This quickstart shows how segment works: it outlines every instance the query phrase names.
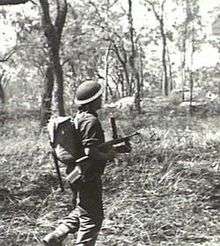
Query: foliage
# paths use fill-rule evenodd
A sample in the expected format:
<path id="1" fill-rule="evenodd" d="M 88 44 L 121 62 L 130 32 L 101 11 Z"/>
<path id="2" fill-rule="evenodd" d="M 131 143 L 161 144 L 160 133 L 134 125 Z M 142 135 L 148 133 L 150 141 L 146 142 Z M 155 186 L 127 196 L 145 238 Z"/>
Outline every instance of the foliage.
<path id="1" fill-rule="evenodd" d="M 128 74 L 128 82 L 131 78 L 131 69 L 129 65 L 129 60 L 131 56 L 131 45 L 129 41 L 129 33 L 127 17 L 127 2 L 109 0 L 103 1 L 89 1 L 88 0 L 71 2 L 68 5 L 68 12 L 61 45 L 61 63 L 64 69 L 65 87 L 65 102 L 68 107 L 72 104 L 72 100 L 75 89 L 77 85 L 88 78 L 92 78 L 99 79 L 103 82 L 108 79 L 110 95 L 113 99 L 129 94 L 129 88 L 125 88 L 128 92 L 121 94 L 122 86 L 128 87 L 126 81 L 125 70 Z M 45 42 L 41 28 L 39 7 L 31 2 L 13 9 L 11 6 L 2 8 L 1 13 L 1 18 L 6 25 L 14 26 L 17 41 L 16 46 L 16 52 L 4 66 L 7 72 L 13 74 L 12 79 L 7 89 L 7 93 L 9 98 L 16 92 L 25 100 L 28 94 L 35 98 L 35 102 L 40 101 L 43 87 L 43 81 L 45 78 L 47 59 L 47 46 Z M 192 10 L 189 14 L 192 18 L 184 18 L 185 4 L 188 1 L 166 0 L 164 9 L 165 23 L 164 29 L 167 40 L 168 53 L 169 55 L 166 60 L 169 68 L 169 75 L 173 81 L 173 88 L 180 86 L 180 65 L 182 61 L 180 54 L 183 50 L 182 43 L 183 36 L 189 40 L 192 33 L 192 21 L 194 24 L 195 35 L 196 39 L 194 43 L 197 49 L 204 42 L 212 42 L 209 40 L 203 40 L 206 34 L 203 24 L 204 17 L 200 13 L 200 9 L 197 1 L 191 1 Z M 157 24 L 154 19 L 152 12 L 148 6 L 139 5 L 146 13 L 141 24 L 136 25 L 136 15 L 134 15 L 135 39 L 136 47 L 142 60 L 138 61 L 138 66 L 140 70 L 142 69 L 143 90 L 150 91 L 157 91 L 161 90 L 161 79 L 163 75 L 161 64 L 161 49 L 160 42 L 161 36 Z M 56 9 L 54 1 L 51 1 L 50 16 L 55 16 Z M 148 1 L 154 3 L 157 8 L 164 1 Z M 184 26 L 187 21 L 188 27 L 186 35 L 184 35 Z M 133 3 L 134 11 L 138 3 Z M 106 75 L 106 68 L 108 65 L 108 72 Z M 156 9 L 159 15 L 159 9 Z M 108 48 L 109 54 L 107 59 Z M 187 75 L 185 80 L 188 80 Z"/>

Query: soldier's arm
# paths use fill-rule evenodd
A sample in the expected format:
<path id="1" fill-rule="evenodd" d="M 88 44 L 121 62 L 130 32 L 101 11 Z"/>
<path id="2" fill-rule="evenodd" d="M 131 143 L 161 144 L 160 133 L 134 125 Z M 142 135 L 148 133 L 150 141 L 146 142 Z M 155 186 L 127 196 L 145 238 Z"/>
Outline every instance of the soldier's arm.
<path id="1" fill-rule="evenodd" d="M 86 147 L 84 150 L 86 155 L 93 160 L 105 161 L 112 160 L 116 157 L 116 153 L 113 149 L 109 149 L 109 151 L 107 152 L 102 152 L 97 148 L 94 146 L 89 146 L 91 147 Z"/>
<path id="2" fill-rule="evenodd" d="M 84 148 L 84 152 L 86 156 L 93 160 L 104 161 L 113 160 L 115 156 L 115 152 L 114 152 L 113 148 L 109 148 L 106 150 L 101 150 L 97 147 L 100 145 L 100 134 L 99 134 L 102 130 L 100 123 L 97 119 L 94 118 L 89 120 L 91 121 L 85 122 L 84 121 L 84 125 L 81 125 L 82 133 L 82 144 Z"/>

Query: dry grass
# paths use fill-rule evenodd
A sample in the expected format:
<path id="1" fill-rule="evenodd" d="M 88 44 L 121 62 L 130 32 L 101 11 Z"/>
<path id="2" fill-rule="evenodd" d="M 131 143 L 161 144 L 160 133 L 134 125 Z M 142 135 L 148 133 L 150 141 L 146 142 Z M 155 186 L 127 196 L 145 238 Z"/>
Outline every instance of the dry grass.
<path id="1" fill-rule="evenodd" d="M 145 109 L 147 113 L 140 116 L 133 114 L 122 115 L 116 112 L 121 128 L 121 133 L 128 133 L 140 128 L 144 134 L 141 138 L 133 139 L 133 153 L 121 157 L 118 163 L 111 163 L 107 168 L 104 178 L 104 196 L 106 217 L 97 244 L 99 246 L 120 246 L 135 245 L 139 246 L 152 245 L 195 245 L 212 246 L 220 244 L 220 218 L 219 214 L 220 204 L 220 166 L 219 151 L 220 141 L 219 120 L 216 116 L 203 119 L 198 115 L 192 118 L 182 114 L 170 114 L 171 110 L 166 106 L 166 110 L 158 106 L 150 109 Z M 39 245 L 40 239 L 56 225 L 56 221 L 68 213 L 71 208 L 70 190 L 67 190 L 64 194 L 60 193 L 49 150 L 46 133 L 38 133 L 38 120 L 34 117 L 29 118 L 15 115 L 0 128 L 1 143 L 0 151 L 0 246 Z M 71 237 L 65 241 L 67 246 L 72 245 Z"/>

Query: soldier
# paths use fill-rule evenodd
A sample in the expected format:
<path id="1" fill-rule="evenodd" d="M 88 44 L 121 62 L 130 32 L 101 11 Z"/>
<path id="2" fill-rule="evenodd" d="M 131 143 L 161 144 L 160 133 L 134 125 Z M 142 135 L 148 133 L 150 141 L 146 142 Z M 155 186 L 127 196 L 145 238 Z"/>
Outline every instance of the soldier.
<path id="1" fill-rule="evenodd" d="M 83 246 L 94 246 L 102 224 L 103 219 L 102 186 L 101 175 L 103 174 L 106 163 L 109 160 L 113 160 L 116 154 L 116 153 L 112 148 L 106 153 L 100 151 L 97 146 L 105 141 L 104 137 L 104 133 L 102 129 L 101 124 L 98 118 L 97 110 L 101 109 L 102 103 L 102 94 L 103 90 L 101 85 L 99 83 L 91 81 L 85 81 L 77 88 L 75 103 L 79 106 L 75 121 L 77 122 L 77 126 L 84 152 L 89 158 L 89 167 L 82 179 L 75 184 L 72 191 L 77 193 L 77 203 L 75 209 L 65 218 L 62 221 L 54 231 L 46 236 L 43 240 L 44 245 L 49 246 L 62 246 L 62 242 L 68 234 L 78 232 L 77 236 L 76 245 Z"/>

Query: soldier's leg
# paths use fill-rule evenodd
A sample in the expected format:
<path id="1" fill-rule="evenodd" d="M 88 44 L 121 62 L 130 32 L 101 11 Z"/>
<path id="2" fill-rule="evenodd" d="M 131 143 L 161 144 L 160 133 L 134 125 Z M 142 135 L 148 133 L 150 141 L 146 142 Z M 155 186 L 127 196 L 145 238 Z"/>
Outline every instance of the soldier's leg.
<path id="1" fill-rule="evenodd" d="M 81 208 L 80 223 L 80 227 L 78 232 L 76 245 L 79 246 L 94 246 L 97 239 L 98 234 L 101 228 L 103 217 L 99 216 L 100 217 L 95 217 L 82 209 Z"/>
<path id="2" fill-rule="evenodd" d="M 69 233 L 74 233 L 78 231 L 79 227 L 79 211 L 78 209 L 74 209 L 68 216 L 64 218 L 54 231 L 50 233 L 44 237 L 43 242 L 46 246 L 61 246 L 63 241 Z"/>
<path id="3" fill-rule="evenodd" d="M 72 199 L 72 201 L 74 209 L 68 216 L 64 218 L 54 231 L 50 233 L 43 238 L 43 243 L 47 246 L 61 246 L 63 241 L 69 233 L 75 233 L 79 228 L 79 211 L 76 207 L 77 191 L 77 187 L 76 185 L 72 185 L 71 187 L 73 196 Z"/>
<path id="4" fill-rule="evenodd" d="M 100 231 L 103 219 L 103 215 L 102 192 L 102 188 L 101 179 L 97 180 L 90 183 L 85 183 L 81 188 L 79 194 L 79 202 L 78 206 L 79 210 L 79 215 L 80 227 L 78 232 L 76 245 L 81 246 L 94 246 L 99 232 Z"/>

